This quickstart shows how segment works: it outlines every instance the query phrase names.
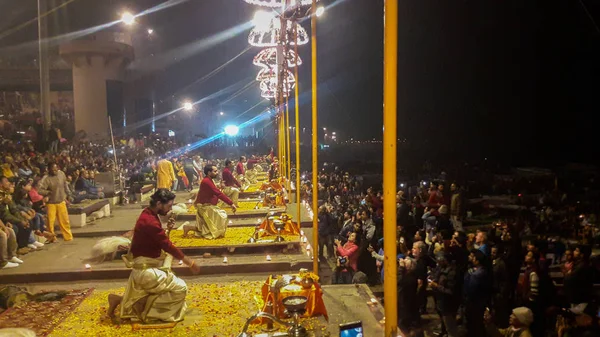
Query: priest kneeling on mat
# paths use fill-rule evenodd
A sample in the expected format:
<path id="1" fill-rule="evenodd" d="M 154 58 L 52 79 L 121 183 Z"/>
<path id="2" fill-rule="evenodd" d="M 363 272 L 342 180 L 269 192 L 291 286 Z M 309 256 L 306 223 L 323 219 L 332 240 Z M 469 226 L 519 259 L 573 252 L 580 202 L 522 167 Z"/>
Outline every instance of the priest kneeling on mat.
<path id="1" fill-rule="evenodd" d="M 115 320 L 114 310 L 121 303 L 120 317 L 138 320 L 144 323 L 176 322 L 182 321 L 187 307 L 185 300 L 187 289 L 186 283 L 174 275 L 170 268 L 170 262 L 172 258 L 183 261 L 196 275 L 201 270 L 194 260 L 188 257 L 170 241 L 160 222 L 159 215 L 163 216 L 170 212 L 176 195 L 167 189 L 159 188 L 151 197 L 150 206 L 143 210 L 135 225 L 134 232 L 129 255 L 132 259 L 131 264 L 132 271 L 123 297 L 111 293 L 108 298 L 109 303 L 108 316 Z M 174 219 L 170 218 L 166 229 L 171 230 L 175 224 Z"/>
<path id="2" fill-rule="evenodd" d="M 216 239 L 224 236 L 228 225 L 228 217 L 226 211 L 222 209 L 217 205 L 220 200 L 231 207 L 234 213 L 237 209 L 233 201 L 226 196 L 223 192 L 218 189 L 214 183 L 213 179 L 217 178 L 218 174 L 217 166 L 209 164 L 204 169 L 205 176 L 201 182 L 199 190 L 194 204 L 197 210 L 196 221 L 196 226 L 192 225 L 184 226 L 184 236 L 187 236 L 189 231 L 195 231 L 197 236 L 207 239 Z"/>

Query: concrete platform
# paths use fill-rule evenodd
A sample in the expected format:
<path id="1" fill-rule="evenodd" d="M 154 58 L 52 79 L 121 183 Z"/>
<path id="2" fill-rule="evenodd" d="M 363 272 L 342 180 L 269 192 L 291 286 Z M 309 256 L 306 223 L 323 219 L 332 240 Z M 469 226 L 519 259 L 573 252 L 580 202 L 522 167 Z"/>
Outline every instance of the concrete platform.
<path id="1" fill-rule="evenodd" d="M 83 238 L 71 242 L 54 244 L 45 246 L 43 251 L 30 253 L 22 257 L 24 263 L 17 268 L 8 269 L 0 271 L 0 284 L 17 284 L 59 282 L 73 282 L 91 280 L 128 279 L 131 269 L 127 268 L 122 260 L 116 260 L 94 264 L 88 261 L 90 249 L 96 240 Z M 273 248 L 257 247 L 264 251 L 251 253 L 235 250 L 230 252 L 226 249 L 213 252 L 211 257 L 206 258 L 202 257 L 203 252 L 211 252 L 209 247 L 203 247 L 199 249 L 195 247 L 181 249 L 188 255 L 195 259 L 201 267 L 201 275 L 208 275 L 242 273 L 283 273 L 293 271 L 297 271 L 301 268 L 311 268 L 313 262 L 305 253 L 285 254 L 281 252 L 289 244 L 283 243 L 278 246 L 279 251 Z M 177 275 L 190 276 L 191 274 L 188 268 L 174 263 L 173 269 Z M 223 256 L 228 256 L 228 263 L 223 263 Z M 265 261 L 268 253 L 271 257 L 271 261 Z M 90 269 L 85 268 L 86 263 L 92 264 Z"/>
<path id="2" fill-rule="evenodd" d="M 133 229 L 136 221 L 141 212 L 139 203 L 122 206 L 114 206 L 111 213 L 111 217 L 99 219 L 80 228 L 72 228 L 73 235 L 77 238 L 87 238 L 92 237 L 97 238 L 111 236 L 119 236 Z M 236 227 L 256 226 L 258 223 L 263 221 L 266 215 L 250 215 L 246 214 L 241 217 L 231 217 L 229 227 Z M 306 209 L 302 207 L 302 218 L 301 227 L 306 228 L 312 227 L 312 219 Z M 186 221 L 193 223 L 195 220 L 195 215 L 183 216 L 181 215 L 177 217 L 178 226 L 182 224 Z M 293 219 L 296 219 L 297 208 L 295 204 L 288 204 L 286 212 L 291 215 Z M 56 225 L 57 236 L 61 236 L 59 227 Z"/>

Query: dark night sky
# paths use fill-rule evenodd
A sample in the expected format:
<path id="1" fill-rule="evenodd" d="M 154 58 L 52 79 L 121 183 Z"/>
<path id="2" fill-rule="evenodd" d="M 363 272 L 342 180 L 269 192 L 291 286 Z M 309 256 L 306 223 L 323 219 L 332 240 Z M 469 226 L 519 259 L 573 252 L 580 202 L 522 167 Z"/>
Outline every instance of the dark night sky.
<path id="1" fill-rule="evenodd" d="M 466 0 L 400 0 L 398 99 L 399 136 L 407 138 L 414 150 L 442 158 L 476 158 L 487 157 L 531 164 L 568 160 L 597 162 L 593 114 L 599 112 L 600 34 L 578 0 L 514 0 L 492 1 Z M 380 138 L 382 127 L 382 58 L 383 0 L 338 0 L 319 21 L 319 92 L 320 124 L 338 132 L 341 138 Z M 193 0 L 142 18 L 140 24 L 154 27 L 163 48 L 167 50 L 208 37 L 250 20 L 256 8 L 240 0 Z M 177 91 L 211 71 L 247 47 L 247 30 L 183 61 L 169 60 L 160 76 L 159 91 L 166 93 Z M 77 0 L 57 15 L 62 26 L 74 30 L 115 19 L 117 11 L 127 6 L 133 10 L 141 10 L 165 1 L 153 0 L 122 1 Z M 250 63 L 259 48 L 253 48 L 209 80 L 177 93 L 181 97 L 201 98 L 235 83 L 247 84 L 259 70 Z M 35 15 L 35 0 L 0 0 L 0 33 Z M 300 73 L 302 125 L 308 127 L 310 122 L 310 48 L 308 44 L 299 48 L 304 62 Z M 256 86 L 221 107 L 225 110 L 239 113 L 259 102 L 259 90 Z M 34 25 L 0 41 L 0 46 L 36 38 L 36 30 Z M 600 0 L 583 0 L 594 18 L 600 19 Z M 229 96 L 225 95 L 207 103 L 216 109 Z M 246 115 L 250 117 L 261 111 L 259 107 Z"/>

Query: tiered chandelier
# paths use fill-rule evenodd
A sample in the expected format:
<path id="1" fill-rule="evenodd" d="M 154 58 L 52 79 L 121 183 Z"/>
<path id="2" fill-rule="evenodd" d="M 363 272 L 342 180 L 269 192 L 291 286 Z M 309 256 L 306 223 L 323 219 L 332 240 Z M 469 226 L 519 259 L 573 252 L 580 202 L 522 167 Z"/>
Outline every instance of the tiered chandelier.
<path id="1" fill-rule="evenodd" d="M 265 48 L 254 57 L 253 64 L 261 68 L 256 80 L 260 82 L 261 97 L 268 99 L 275 99 L 277 105 L 283 104 L 278 99 L 289 97 L 291 91 L 294 87 L 296 82 L 294 74 L 287 69 L 303 64 L 301 60 L 295 52 L 287 47 L 306 44 L 310 41 L 306 30 L 293 19 L 293 15 L 286 17 L 288 13 L 292 13 L 303 6 L 312 5 L 312 0 L 243 0 L 247 3 L 272 9 L 268 11 L 260 11 L 255 14 L 254 21 L 255 26 L 249 34 L 248 41 L 250 45 Z"/>

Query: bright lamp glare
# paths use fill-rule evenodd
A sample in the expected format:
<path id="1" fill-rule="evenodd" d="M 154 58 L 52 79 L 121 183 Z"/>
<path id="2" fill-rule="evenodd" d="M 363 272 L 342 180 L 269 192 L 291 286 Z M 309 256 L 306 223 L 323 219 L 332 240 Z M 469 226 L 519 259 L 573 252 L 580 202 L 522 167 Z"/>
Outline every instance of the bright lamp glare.
<path id="1" fill-rule="evenodd" d="M 131 25 L 135 23 L 135 17 L 132 13 L 128 12 L 126 12 L 122 14 L 121 19 L 122 22 L 127 25 Z"/>
<path id="2" fill-rule="evenodd" d="M 323 6 L 319 6 L 316 10 L 316 16 L 319 17 L 323 15 L 325 11 L 325 8 Z"/>
<path id="3" fill-rule="evenodd" d="M 253 23 L 258 30 L 264 30 L 264 31 L 268 30 L 272 21 L 274 17 L 273 13 L 261 10 L 260 10 L 256 12 L 254 16 Z"/>
<path id="4" fill-rule="evenodd" d="M 183 106 L 184 110 L 189 111 L 191 111 L 193 108 L 193 104 L 190 102 L 185 102 Z"/>
<path id="5" fill-rule="evenodd" d="M 239 127 L 234 125 L 229 125 L 224 128 L 224 130 L 225 134 L 229 136 L 236 136 L 239 132 Z"/>

